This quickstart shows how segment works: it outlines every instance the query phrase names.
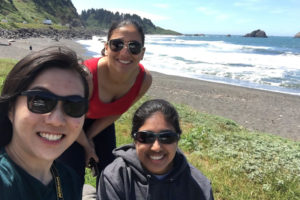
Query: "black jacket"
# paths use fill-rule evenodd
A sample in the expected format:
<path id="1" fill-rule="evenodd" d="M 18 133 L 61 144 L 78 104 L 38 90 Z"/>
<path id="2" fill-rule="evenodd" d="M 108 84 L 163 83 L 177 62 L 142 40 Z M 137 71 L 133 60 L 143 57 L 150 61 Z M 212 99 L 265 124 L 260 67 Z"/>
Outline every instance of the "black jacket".
<path id="1" fill-rule="evenodd" d="M 197 169 L 188 163 L 185 157 L 181 151 L 177 150 L 174 160 L 174 165 L 172 171 L 162 180 L 158 180 L 157 178 L 142 167 L 140 162 L 138 159 L 134 145 L 126 145 L 116 149 L 113 152 L 116 157 L 113 163 L 106 167 L 102 173 L 100 178 L 100 182 L 98 190 L 97 198 L 101 200 L 179 200 L 213 200 L 212 188 L 208 179 Z"/>

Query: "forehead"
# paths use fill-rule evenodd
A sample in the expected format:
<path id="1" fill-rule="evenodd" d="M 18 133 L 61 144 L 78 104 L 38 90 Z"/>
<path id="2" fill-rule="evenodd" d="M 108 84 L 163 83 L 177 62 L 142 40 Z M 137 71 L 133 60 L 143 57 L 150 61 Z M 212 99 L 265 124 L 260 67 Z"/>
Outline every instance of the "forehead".
<path id="1" fill-rule="evenodd" d="M 164 113 L 159 112 L 155 112 L 149 117 L 145 120 L 144 124 L 140 127 L 139 131 L 144 130 L 149 130 L 155 132 L 159 132 L 163 130 L 171 130 L 175 131 L 174 127 L 168 122 L 166 120 L 163 114 Z"/>
<path id="2" fill-rule="evenodd" d="M 116 39 L 116 38 L 128 40 L 136 40 L 141 42 L 142 41 L 142 37 L 141 35 L 135 26 L 131 24 L 127 25 L 114 29 L 110 38 L 111 39 Z"/>
<path id="3" fill-rule="evenodd" d="M 46 89 L 58 95 L 64 96 L 77 94 L 78 95 L 84 95 L 84 88 L 83 83 L 79 74 L 79 73 L 73 70 L 56 68 L 54 67 L 55 68 L 50 68 L 43 71 L 39 74 L 37 76 L 34 80 L 30 85 L 28 89 L 37 88 L 37 87 Z"/>

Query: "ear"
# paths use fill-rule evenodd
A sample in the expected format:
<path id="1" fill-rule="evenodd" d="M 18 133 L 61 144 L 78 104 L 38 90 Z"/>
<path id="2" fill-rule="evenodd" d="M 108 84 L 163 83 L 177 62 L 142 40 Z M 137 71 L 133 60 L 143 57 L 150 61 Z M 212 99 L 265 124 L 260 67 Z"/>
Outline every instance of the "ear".
<path id="1" fill-rule="evenodd" d="M 105 56 L 109 55 L 107 54 L 108 50 L 108 42 L 106 42 L 104 47 L 105 49 L 105 53 L 104 51 Z"/>
<path id="2" fill-rule="evenodd" d="M 141 56 L 140 60 L 143 60 L 144 55 L 146 48 L 144 46 L 142 49 Z"/>
<path id="3" fill-rule="evenodd" d="M 14 114 L 14 108 L 11 108 L 8 112 L 8 117 L 11 123 L 13 124 Z"/>

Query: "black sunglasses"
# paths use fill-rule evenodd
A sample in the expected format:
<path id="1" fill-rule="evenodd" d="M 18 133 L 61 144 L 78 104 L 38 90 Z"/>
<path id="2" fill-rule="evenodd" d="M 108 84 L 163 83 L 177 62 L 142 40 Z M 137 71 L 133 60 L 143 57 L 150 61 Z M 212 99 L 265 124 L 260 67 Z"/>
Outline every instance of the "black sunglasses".
<path id="1" fill-rule="evenodd" d="M 166 131 L 163 131 L 159 133 L 155 133 L 151 131 L 139 131 L 133 134 L 134 141 L 135 140 L 136 140 L 142 143 L 149 144 L 150 144 L 154 143 L 157 138 L 159 142 L 163 144 L 171 144 L 179 140 L 180 138 L 179 134 L 169 130 Z"/>
<path id="2" fill-rule="evenodd" d="M 27 96 L 27 105 L 29 110 L 34 113 L 42 114 L 51 112 L 55 107 L 56 106 L 58 101 L 62 101 L 63 103 L 63 109 L 66 114 L 72 117 L 76 118 L 80 117 L 86 113 L 88 109 L 88 100 L 78 95 L 66 96 L 59 96 L 54 94 L 50 92 L 39 90 L 27 90 L 29 91 L 24 91 L 20 93 L 22 94 L 20 95 Z"/>
<path id="3" fill-rule="evenodd" d="M 112 51 L 117 52 L 121 51 L 124 47 L 125 46 L 125 42 L 123 40 L 119 39 L 113 39 L 108 42 L 109 46 Z M 142 44 L 140 42 L 136 41 L 130 41 L 126 44 L 128 45 L 127 48 L 129 49 L 130 53 L 136 55 L 140 53 L 142 49 Z"/>

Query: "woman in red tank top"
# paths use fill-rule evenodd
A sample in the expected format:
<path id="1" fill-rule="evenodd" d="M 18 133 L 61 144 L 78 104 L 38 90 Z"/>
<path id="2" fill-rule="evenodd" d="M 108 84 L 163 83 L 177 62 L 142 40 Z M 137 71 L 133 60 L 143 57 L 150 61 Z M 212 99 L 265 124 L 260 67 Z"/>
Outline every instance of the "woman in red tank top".
<path id="1" fill-rule="evenodd" d="M 103 58 L 93 58 L 85 61 L 84 65 L 88 68 L 91 73 L 90 80 L 91 90 L 89 108 L 86 118 L 84 129 L 77 141 L 79 143 L 74 143 L 59 159 L 68 164 L 78 172 L 82 178 L 82 185 L 84 180 L 85 167 L 92 156 L 97 161 L 100 171 L 113 160 L 112 150 L 116 147 L 114 122 L 138 100 L 144 95 L 151 85 L 152 81 L 151 74 L 139 63 L 143 58 L 145 50 L 144 44 L 145 36 L 142 28 L 137 22 L 129 20 L 125 20 L 112 25 L 108 33 L 107 41 L 105 47 L 102 51 Z"/>

